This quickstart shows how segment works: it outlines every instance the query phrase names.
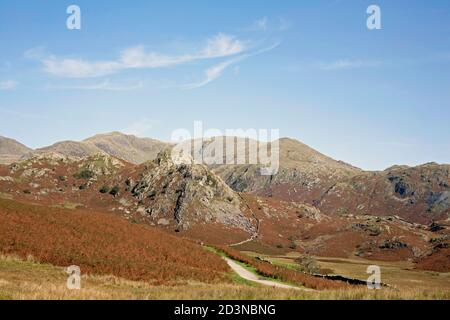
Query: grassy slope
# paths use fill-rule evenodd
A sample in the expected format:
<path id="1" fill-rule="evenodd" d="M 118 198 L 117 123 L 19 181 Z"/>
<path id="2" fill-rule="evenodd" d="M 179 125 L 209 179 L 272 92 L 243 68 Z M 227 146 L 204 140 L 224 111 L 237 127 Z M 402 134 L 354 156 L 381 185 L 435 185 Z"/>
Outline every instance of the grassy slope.
<path id="1" fill-rule="evenodd" d="M 101 299 L 176 299 L 203 300 L 254 299 L 258 300 L 275 299 L 411 299 L 450 299 L 450 294 L 433 291 L 410 290 L 396 291 L 385 289 L 378 291 L 370 291 L 366 289 L 360 289 L 348 291 L 331 291 L 316 293 L 259 286 L 247 286 L 239 283 L 219 284 L 207 284 L 196 282 L 190 282 L 175 286 L 155 286 L 144 282 L 132 281 L 112 276 L 83 275 L 81 283 L 81 290 L 67 290 L 66 285 L 67 276 L 62 268 L 50 265 L 37 263 L 31 260 L 26 261 L 12 257 L 0 256 L 0 299 L 86 299 L 90 300 Z"/>
<path id="2" fill-rule="evenodd" d="M 133 224 L 112 214 L 98 213 L 90 211 L 62 209 L 23 204 L 8 200 L 0 200 L 0 253 L 17 255 L 25 258 L 30 255 L 38 261 L 64 267 L 75 265 L 80 266 L 83 273 L 114 275 L 132 280 L 143 280 L 161 284 L 169 282 L 173 283 L 177 281 L 194 280 L 205 282 L 224 282 L 229 281 L 225 274 L 229 272 L 229 268 L 221 258 L 205 250 L 200 246 L 148 226 Z"/>
<path id="3" fill-rule="evenodd" d="M 169 235 L 149 227 L 132 224 L 113 215 L 107 214 L 21 204 L 8 200 L 0 200 L 0 251 L 8 255 L 0 257 L 0 299 L 450 299 L 450 292 L 446 290 L 395 290 L 385 289 L 375 292 L 363 288 L 315 293 L 269 288 L 256 285 L 250 285 L 235 275 L 229 277 L 229 270 L 220 257 L 190 242 Z M 62 267 L 53 266 L 58 265 L 65 267 L 72 264 L 80 265 L 83 273 L 82 291 L 70 291 L 66 289 L 67 276 Z M 10 256 L 18 254 L 19 258 L 14 258 Z"/>
<path id="4" fill-rule="evenodd" d="M 346 277 L 364 280 L 368 278 L 367 267 L 371 265 L 376 265 L 380 266 L 382 274 L 382 281 L 399 290 L 440 290 L 444 292 L 450 293 L 450 273 L 441 273 L 414 269 L 413 263 L 403 262 L 377 261 L 367 260 L 359 258 L 351 259 L 336 258 L 316 257 L 319 266 L 324 269 L 330 270 L 329 274 L 341 275 Z M 261 257 L 275 264 L 288 268 L 294 268 L 298 265 L 294 261 L 298 254 L 276 255 L 265 255 L 252 252 L 245 252 L 251 256 L 256 256 Z"/>

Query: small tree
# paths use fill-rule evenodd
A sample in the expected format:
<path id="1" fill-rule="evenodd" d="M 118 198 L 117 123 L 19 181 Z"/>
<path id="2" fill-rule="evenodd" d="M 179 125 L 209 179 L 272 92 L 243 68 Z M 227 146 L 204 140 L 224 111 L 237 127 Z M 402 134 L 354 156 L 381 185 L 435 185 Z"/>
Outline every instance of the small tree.
<path id="1" fill-rule="evenodd" d="M 117 185 L 113 187 L 109 193 L 115 197 L 116 196 L 119 194 L 120 190 L 119 185 L 118 187 Z"/>
<path id="2" fill-rule="evenodd" d="M 99 191 L 100 193 L 105 194 L 109 192 L 110 191 L 109 187 L 105 185 L 105 186 L 102 187 Z"/>
<path id="3" fill-rule="evenodd" d="M 88 185 L 84 183 L 79 186 L 79 190 L 83 190 L 87 189 Z"/>
<path id="4" fill-rule="evenodd" d="M 306 255 L 301 256 L 294 260 L 298 265 L 299 270 L 306 273 L 315 274 L 320 273 L 320 268 L 315 259 L 310 256 Z"/>

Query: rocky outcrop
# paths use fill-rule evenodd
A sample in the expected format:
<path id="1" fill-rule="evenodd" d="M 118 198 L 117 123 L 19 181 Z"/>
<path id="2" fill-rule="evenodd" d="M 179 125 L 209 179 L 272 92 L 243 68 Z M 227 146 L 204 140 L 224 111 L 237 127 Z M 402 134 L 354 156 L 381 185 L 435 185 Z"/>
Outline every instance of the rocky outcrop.
<path id="1" fill-rule="evenodd" d="M 344 211 L 353 214 L 365 215 L 388 216 L 395 215 L 403 218 L 410 222 L 415 222 L 427 225 L 432 222 L 448 218 L 450 211 L 450 166 L 431 163 L 415 167 L 397 166 L 382 172 L 364 172 L 339 183 L 332 187 L 326 194 L 322 195 L 321 199 L 317 206 L 324 212 L 332 214 L 338 211 Z"/>
<path id="2" fill-rule="evenodd" d="M 218 223 L 227 226 L 241 229 L 251 233 L 255 227 L 250 219 L 244 215 L 240 197 L 224 183 L 221 178 L 217 176 L 206 167 L 202 165 L 188 164 L 174 164 L 169 151 L 164 151 L 158 155 L 154 161 L 145 164 L 141 173 L 136 179 L 129 177 L 128 182 L 132 196 L 144 207 L 143 214 L 153 221 L 157 222 L 163 219 L 181 230 L 189 229 L 191 225 L 196 224 Z"/>
<path id="3" fill-rule="evenodd" d="M 407 244 L 402 242 L 397 239 L 394 239 L 390 240 L 386 240 L 378 247 L 381 249 L 396 249 L 407 248 L 408 246 Z"/>

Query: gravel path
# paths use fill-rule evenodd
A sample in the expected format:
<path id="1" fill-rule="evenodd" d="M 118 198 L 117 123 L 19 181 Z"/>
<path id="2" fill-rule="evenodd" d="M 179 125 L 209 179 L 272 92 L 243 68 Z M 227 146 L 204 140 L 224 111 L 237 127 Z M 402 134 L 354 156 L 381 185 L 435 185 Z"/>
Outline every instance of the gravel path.
<path id="1" fill-rule="evenodd" d="M 274 287 L 279 288 L 295 290 L 311 291 L 315 291 L 311 289 L 302 288 L 284 284 L 269 280 L 264 280 L 260 279 L 257 275 L 251 272 L 232 260 L 228 258 L 224 258 L 227 262 L 230 267 L 241 277 L 249 281 L 255 282 L 260 284 L 262 285 Z"/>

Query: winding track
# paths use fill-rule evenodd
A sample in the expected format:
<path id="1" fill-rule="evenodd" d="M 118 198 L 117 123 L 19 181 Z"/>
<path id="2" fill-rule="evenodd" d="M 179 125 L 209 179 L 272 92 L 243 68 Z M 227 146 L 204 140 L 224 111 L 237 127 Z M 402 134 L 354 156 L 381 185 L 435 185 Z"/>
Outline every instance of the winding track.
<path id="1" fill-rule="evenodd" d="M 244 244 L 255 240 L 259 238 L 260 226 L 261 222 L 260 220 L 244 198 L 238 191 L 237 194 L 240 198 L 245 204 L 245 205 L 248 209 L 256 222 L 256 229 L 255 231 L 250 238 L 242 241 L 241 242 L 228 245 L 230 247 L 234 247 L 239 246 Z"/>
<path id="2" fill-rule="evenodd" d="M 237 273 L 240 277 L 246 280 L 250 281 L 275 288 L 279 288 L 293 290 L 298 290 L 310 292 L 314 292 L 316 290 L 293 286 L 269 280 L 260 279 L 257 275 L 251 272 L 229 258 L 223 257 L 233 271 Z M 245 204 L 250 211 L 257 224 L 255 233 L 250 238 L 245 240 L 238 243 L 228 245 L 229 247 L 233 247 L 241 245 L 257 239 L 259 238 L 260 226 L 261 222 L 260 220 L 244 198 L 239 192 L 238 195 Z"/>
<path id="3" fill-rule="evenodd" d="M 298 287 L 280 283 L 274 281 L 261 279 L 256 275 L 243 267 L 232 260 L 224 257 L 224 258 L 228 264 L 233 270 L 235 272 L 241 277 L 246 280 L 261 284 L 262 285 L 273 287 L 285 289 L 295 290 L 299 290 L 311 292 L 314 292 L 315 290 L 303 288 Z"/>

